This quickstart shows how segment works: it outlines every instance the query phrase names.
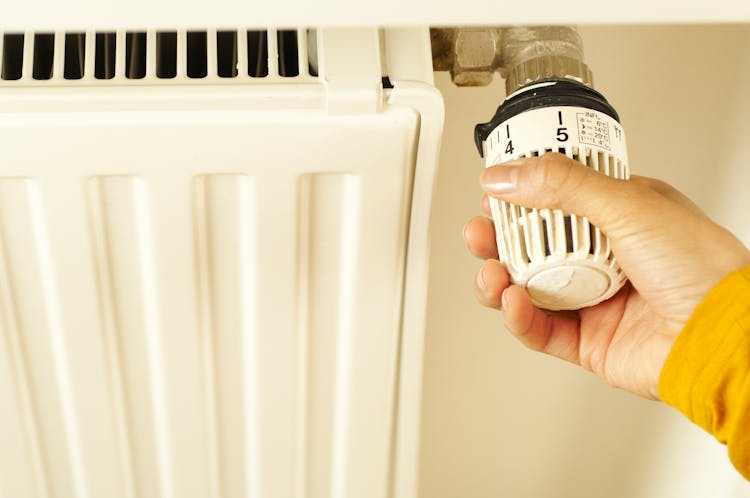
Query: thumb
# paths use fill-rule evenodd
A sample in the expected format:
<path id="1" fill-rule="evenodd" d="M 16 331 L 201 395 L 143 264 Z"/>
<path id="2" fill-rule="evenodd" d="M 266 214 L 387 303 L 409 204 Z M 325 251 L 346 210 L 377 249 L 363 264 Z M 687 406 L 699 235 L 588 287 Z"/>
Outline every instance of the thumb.
<path id="1" fill-rule="evenodd" d="M 644 205 L 641 203 L 635 204 L 640 196 L 654 197 L 652 190 L 633 182 L 613 178 L 597 172 L 562 154 L 556 153 L 549 153 L 539 157 L 524 158 L 488 168 L 482 174 L 481 180 L 482 188 L 491 196 L 523 207 L 558 209 L 580 216 L 584 216 L 606 233 L 611 233 L 622 223 L 625 213 L 632 212 L 633 206 Z M 653 198 L 649 204 L 659 201 Z"/>

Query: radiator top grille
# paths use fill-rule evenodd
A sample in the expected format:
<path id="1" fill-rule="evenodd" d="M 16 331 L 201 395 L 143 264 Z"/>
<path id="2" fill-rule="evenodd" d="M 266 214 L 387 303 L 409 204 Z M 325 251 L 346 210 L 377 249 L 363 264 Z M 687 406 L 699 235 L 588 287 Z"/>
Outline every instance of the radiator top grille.
<path id="1" fill-rule="evenodd" d="M 15 32 L 0 33 L 0 86 L 25 86 L 126 84 L 265 83 L 317 81 L 317 38 L 315 30 L 303 29 L 233 30 L 145 30 L 141 31 Z"/>

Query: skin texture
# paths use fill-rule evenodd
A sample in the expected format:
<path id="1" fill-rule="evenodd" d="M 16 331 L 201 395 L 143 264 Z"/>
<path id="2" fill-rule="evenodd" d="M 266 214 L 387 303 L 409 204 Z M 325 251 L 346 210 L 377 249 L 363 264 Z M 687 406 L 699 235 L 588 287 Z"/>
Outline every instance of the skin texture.
<path id="1" fill-rule="evenodd" d="M 750 264 L 750 251 L 732 234 L 712 221 L 690 200 L 668 184 L 651 178 L 633 176 L 629 182 L 606 177 L 561 154 L 551 153 L 540 157 L 513 161 L 485 169 L 480 183 L 486 193 L 482 201 L 483 211 L 489 215 L 488 195 L 528 208 L 551 208 L 586 217 L 609 237 L 612 250 L 630 282 L 610 300 L 572 313 L 554 313 L 535 308 L 523 287 L 512 285 L 508 272 L 498 258 L 494 226 L 491 219 L 479 216 L 470 220 L 464 228 L 464 238 L 471 253 L 485 261 L 475 280 L 475 295 L 482 305 L 500 310 L 507 330 L 528 347 L 577 364 L 596 374 L 609 384 L 650 399 L 658 399 L 657 387 L 659 374 L 674 341 L 695 308 L 712 287 L 730 272 Z"/>

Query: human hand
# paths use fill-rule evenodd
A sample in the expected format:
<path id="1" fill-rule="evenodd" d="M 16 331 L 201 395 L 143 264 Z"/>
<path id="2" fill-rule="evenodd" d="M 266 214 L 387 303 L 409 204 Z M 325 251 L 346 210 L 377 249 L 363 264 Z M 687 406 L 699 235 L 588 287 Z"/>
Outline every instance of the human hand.
<path id="1" fill-rule="evenodd" d="M 493 197 L 530 208 L 551 208 L 586 217 L 608 237 L 615 257 L 630 281 L 611 299 L 569 315 L 544 311 L 534 307 L 523 286 L 511 285 L 507 269 L 499 262 L 493 221 L 485 217 L 474 217 L 464 227 L 464 237 L 471 253 L 486 260 L 475 281 L 475 294 L 482 305 L 501 310 L 507 329 L 528 347 L 578 364 L 595 373 L 609 384 L 651 399 L 658 399 L 657 385 L 660 372 L 673 343 L 693 311 L 710 289 L 732 271 L 750 264 L 750 251 L 728 231 L 713 222 L 690 200 L 668 184 L 651 178 L 632 176 L 630 181 L 615 179 L 596 172 L 561 154 L 552 153 L 539 157 L 514 161 L 486 169 L 481 177 L 482 188 Z M 483 200 L 484 211 L 489 214 L 489 202 L 486 194 Z"/>

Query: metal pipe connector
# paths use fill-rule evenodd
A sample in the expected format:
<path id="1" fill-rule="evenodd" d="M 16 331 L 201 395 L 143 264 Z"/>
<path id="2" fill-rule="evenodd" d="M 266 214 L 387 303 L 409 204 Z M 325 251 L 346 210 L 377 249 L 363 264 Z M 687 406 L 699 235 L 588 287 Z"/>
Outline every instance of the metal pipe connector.
<path id="1" fill-rule="evenodd" d="M 502 28 L 453 28 L 431 29 L 431 36 L 433 59 L 433 68 L 437 71 L 449 71 L 453 82 L 459 86 L 487 86 L 492 80 L 493 74 L 501 64 L 500 55 L 502 48 Z"/>
<path id="2" fill-rule="evenodd" d="M 490 83 L 496 70 L 506 79 L 506 91 L 508 95 L 525 85 L 542 79 L 564 78 L 578 81 L 588 86 L 593 84 L 592 73 L 583 61 L 583 48 L 580 36 L 574 27 L 560 26 L 540 26 L 534 27 L 482 28 L 444 28 L 431 30 L 433 65 L 436 71 L 449 71 L 454 83 L 459 86 L 483 86 Z"/>

